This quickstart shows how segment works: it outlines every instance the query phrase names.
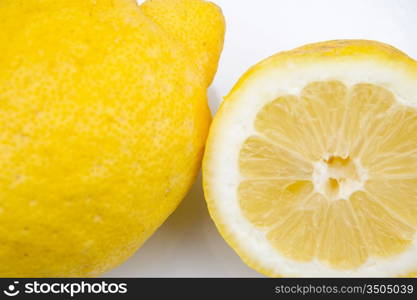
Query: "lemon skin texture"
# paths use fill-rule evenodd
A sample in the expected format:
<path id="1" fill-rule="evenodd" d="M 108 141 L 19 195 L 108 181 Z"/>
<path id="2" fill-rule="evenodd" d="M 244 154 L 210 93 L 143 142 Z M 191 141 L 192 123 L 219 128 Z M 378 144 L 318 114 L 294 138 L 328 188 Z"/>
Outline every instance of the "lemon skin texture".
<path id="1" fill-rule="evenodd" d="M 223 34 L 218 34 L 218 31 L 223 29 L 225 21 L 218 9 L 211 2 L 190 0 L 148 0 L 141 5 L 142 11 L 169 34 L 185 44 L 189 50 L 188 55 L 193 57 L 196 65 L 204 74 L 207 84 L 210 84 L 216 71 L 220 53 L 223 46 Z M 191 16 L 198 16 L 198 18 L 190 17 Z"/>
<path id="2" fill-rule="evenodd" d="M 156 5 L 170 8 L 171 21 L 182 34 L 181 39 L 165 29 L 163 17 L 158 23 L 153 20 L 152 1 L 145 5 L 151 10 L 146 12 L 132 0 L 77 0 L 67 1 L 45 0 L 1 0 L 0 8 L 0 122 L 0 277 L 68 277 L 97 276 L 123 262 L 157 229 L 177 206 L 193 182 L 199 167 L 210 120 L 206 91 L 216 69 L 223 42 L 224 22 L 220 9 L 212 4 L 200 0 L 186 1 L 157 1 Z M 201 37 L 187 31 L 187 23 L 193 22 L 193 30 L 206 27 L 205 13 L 212 16 L 211 27 Z M 188 39 L 200 38 L 206 47 L 188 46 Z M 189 10 L 187 17 L 173 19 L 177 13 Z M 198 57 L 208 57 L 204 62 Z"/>

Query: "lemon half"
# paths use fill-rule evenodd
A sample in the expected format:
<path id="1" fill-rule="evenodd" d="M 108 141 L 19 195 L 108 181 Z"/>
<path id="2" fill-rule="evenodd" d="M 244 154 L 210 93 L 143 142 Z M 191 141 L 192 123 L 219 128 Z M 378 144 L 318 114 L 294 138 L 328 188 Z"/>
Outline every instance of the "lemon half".
<path id="1" fill-rule="evenodd" d="M 204 189 L 210 213 L 222 235 L 248 265 L 269 276 L 416 276 L 417 263 L 417 62 L 395 48 L 375 41 L 355 40 L 341 40 L 318 43 L 276 54 L 253 67 L 243 76 L 225 99 L 211 127 L 204 160 Z"/>

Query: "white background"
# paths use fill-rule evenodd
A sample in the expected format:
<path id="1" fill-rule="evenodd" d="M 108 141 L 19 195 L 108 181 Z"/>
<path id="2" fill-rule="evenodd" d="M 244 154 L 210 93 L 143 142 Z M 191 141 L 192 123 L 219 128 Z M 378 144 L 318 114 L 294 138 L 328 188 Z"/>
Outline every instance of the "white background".
<path id="1" fill-rule="evenodd" d="M 226 19 L 226 35 L 225 44 L 216 78 L 208 92 L 211 110 L 215 113 L 223 96 L 227 94 L 239 77 L 253 64 L 277 52 L 294 48 L 307 43 L 335 39 L 347 39 L 351 38 L 372 39 L 388 43 L 400 49 L 417 60 L 417 0 L 214 0 L 222 9 Z M 162 226 L 137 252 L 133 257 L 119 267 L 105 274 L 106 277 L 128 276 L 133 277 L 255 277 L 260 275 L 247 267 L 224 241 L 218 233 L 208 214 L 201 187 L 201 176 L 179 207 Z"/>

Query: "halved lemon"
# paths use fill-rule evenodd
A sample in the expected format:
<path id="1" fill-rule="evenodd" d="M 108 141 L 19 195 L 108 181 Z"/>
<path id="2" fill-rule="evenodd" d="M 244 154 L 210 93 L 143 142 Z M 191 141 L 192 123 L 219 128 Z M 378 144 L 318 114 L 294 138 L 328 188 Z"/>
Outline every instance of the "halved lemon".
<path id="1" fill-rule="evenodd" d="M 205 194 L 211 215 L 223 237 L 249 266 L 269 276 L 341 276 L 416 276 L 417 269 L 417 62 L 395 48 L 375 41 L 355 40 L 343 40 L 318 43 L 276 54 L 253 67 L 241 78 L 226 98 L 215 118 L 208 139 L 203 168 Z"/>

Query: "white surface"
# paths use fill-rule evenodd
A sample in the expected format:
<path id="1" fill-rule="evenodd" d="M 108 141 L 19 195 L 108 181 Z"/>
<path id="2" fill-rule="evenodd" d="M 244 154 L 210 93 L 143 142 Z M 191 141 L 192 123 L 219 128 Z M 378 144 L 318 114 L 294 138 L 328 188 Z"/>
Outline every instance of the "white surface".
<path id="1" fill-rule="evenodd" d="M 210 106 L 214 114 L 217 109 L 222 96 L 226 95 L 236 81 L 251 65 L 279 51 L 286 50 L 308 43 L 326 40 L 352 38 L 373 39 L 388 43 L 400 49 L 417 60 L 417 0 L 214 0 L 223 10 L 227 25 L 226 41 L 216 78 L 209 91 Z M 200 177 L 183 202 L 174 213 L 132 258 L 119 267 L 105 274 L 106 277 L 128 276 L 133 277 L 252 277 L 261 276 L 244 265 L 233 251 L 221 238 L 209 217 L 201 188 Z"/>

